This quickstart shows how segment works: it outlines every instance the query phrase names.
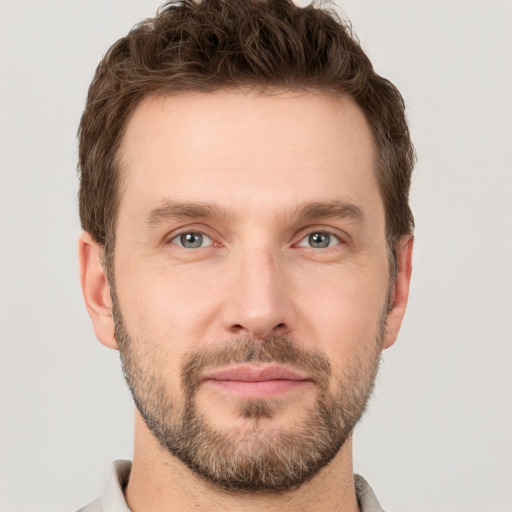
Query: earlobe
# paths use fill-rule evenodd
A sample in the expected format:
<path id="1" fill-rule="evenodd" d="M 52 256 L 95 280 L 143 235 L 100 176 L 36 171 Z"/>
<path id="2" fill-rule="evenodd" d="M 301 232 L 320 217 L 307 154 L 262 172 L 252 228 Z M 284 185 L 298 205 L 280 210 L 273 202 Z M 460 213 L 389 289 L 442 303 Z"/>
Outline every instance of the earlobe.
<path id="1" fill-rule="evenodd" d="M 388 348 L 393 345 L 397 338 L 406 309 L 409 293 L 412 270 L 413 235 L 405 235 L 400 241 L 397 248 L 397 256 L 398 274 L 396 280 L 392 297 L 392 303 L 387 317 L 386 330 L 383 348 Z"/>
<path id="2" fill-rule="evenodd" d="M 109 284 L 105 270 L 102 264 L 102 248 L 92 237 L 89 233 L 85 232 L 79 237 L 78 246 L 78 250 L 80 273 L 80 279 L 83 295 L 87 310 L 92 321 L 96 336 L 101 343 L 110 348 L 117 349 L 118 347 L 114 332 L 114 321 L 112 315 L 112 304 Z"/>

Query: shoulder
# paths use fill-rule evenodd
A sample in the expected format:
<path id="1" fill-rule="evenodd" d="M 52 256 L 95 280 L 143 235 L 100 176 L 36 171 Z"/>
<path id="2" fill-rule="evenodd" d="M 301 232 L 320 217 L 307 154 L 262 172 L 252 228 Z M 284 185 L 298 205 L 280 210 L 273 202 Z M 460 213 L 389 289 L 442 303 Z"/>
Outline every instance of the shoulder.
<path id="1" fill-rule="evenodd" d="M 124 496 L 124 489 L 129 479 L 131 468 L 131 462 L 126 460 L 119 460 L 112 463 L 108 470 L 104 490 L 102 496 L 89 504 L 79 509 L 77 512 L 130 512 L 126 503 Z"/>
<path id="2" fill-rule="evenodd" d="M 101 502 L 101 498 L 99 498 L 87 505 L 79 509 L 77 512 L 103 512 L 103 508 Z"/>
<path id="3" fill-rule="evenodd" d="M 358 475 L 354 475 L 354 482 L 358 501 L 360 508 L 362 512 L 384 512 L 372 489 L 366 480 L 362 476 Z"/>

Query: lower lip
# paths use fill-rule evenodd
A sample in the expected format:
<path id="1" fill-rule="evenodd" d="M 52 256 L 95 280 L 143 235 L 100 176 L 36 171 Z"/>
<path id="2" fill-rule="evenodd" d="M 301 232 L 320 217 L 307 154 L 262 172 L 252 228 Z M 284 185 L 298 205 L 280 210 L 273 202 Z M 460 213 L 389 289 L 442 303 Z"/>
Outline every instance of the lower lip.
<path id="1" fill-rule="evenodd" d="M 292 380 L 282 379 L 259 381 L 215 380 L 212 379 L 205 381 L 211 386 L 221 391 L 232 393 L 245 398 L 261 399 L 270 398 L 301 389 L 310 382 L 306 380 Z"/>

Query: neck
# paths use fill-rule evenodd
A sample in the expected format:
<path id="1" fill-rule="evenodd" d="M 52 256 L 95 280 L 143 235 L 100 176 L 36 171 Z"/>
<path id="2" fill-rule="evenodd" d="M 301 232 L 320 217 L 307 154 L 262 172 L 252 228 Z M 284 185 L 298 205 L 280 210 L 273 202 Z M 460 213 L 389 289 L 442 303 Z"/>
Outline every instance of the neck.
<path id="1" fill-rule="evenodd" d="M 342 512 L 358 512 L 358 507 L 353 480 L 352 457 L 352 440 L 348 439 L 330 464 L 322 469 L 310 480 L 297 488 L 277 493 L 242 493 L 228 492 L 214 486 L 197 475 L 175 457 L 161 447 L 150 432 L 138 413 L 136 413 L 134 458 L 130 479 L 125 493 L 128 506 L 132 512 L 155 512 L 164 510 L 170 512 L 201 510 L 229 512 L 243 510 L 249 512 L 283 512 L 300 510 L 304 512 L 317 512 L 328 510 Z"/>

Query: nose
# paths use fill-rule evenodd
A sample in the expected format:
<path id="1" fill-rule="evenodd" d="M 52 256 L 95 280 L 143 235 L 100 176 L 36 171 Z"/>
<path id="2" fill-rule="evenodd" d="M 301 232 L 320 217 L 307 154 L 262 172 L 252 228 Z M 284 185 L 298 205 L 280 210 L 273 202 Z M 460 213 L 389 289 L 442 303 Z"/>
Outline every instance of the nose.
<path id="1" fill-rule="evenodd" d="M 290 299 L 290 290 L 286 282 L 285 276 L 274 256 L 268 251 L 262 250 L 252 251 L 243 255 L 236 264 L 236 268 L 232 275 L 229 298 L 225 304 L 223 315 L 224 328 L 232 334 L 249 335 L 256 339 L 262 339 L 270 335 L 283 335 L 289 333 L 293 324 L 293 309 Z"/>

